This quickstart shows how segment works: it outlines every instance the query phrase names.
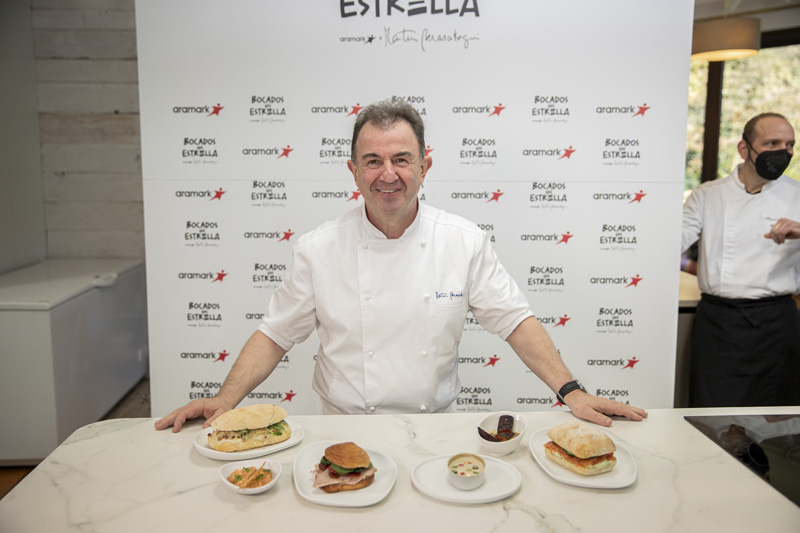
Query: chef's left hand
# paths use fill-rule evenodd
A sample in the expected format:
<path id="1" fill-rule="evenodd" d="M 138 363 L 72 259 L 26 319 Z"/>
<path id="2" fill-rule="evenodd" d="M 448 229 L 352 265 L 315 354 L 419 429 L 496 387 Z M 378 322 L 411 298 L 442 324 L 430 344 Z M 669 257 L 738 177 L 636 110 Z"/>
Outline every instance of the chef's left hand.
<path id="1" fill-rule="evenodd" d="M 643 409 L 606 398 L 594 396 L 580 390 L 576 390 L 566 395 L 564 399 L 567 405 L 576 417 L 599 424 L 599 425 L 609 427 L 613 420 L 606 415 L 622 416 L 635 421 L 640 421 L 648 416 L 647 412 Z"/>
<path id="2" fill-rule="evenodd" d="M 766 238 L 772 239 L 775 243 L 780 244 L 784 243 L 788 239 L 795 239 L 800 238 L 800 223 L 786 218 L 781 218 L 774 224 L 768 233 L 764 234 L 765 239 Z"/>

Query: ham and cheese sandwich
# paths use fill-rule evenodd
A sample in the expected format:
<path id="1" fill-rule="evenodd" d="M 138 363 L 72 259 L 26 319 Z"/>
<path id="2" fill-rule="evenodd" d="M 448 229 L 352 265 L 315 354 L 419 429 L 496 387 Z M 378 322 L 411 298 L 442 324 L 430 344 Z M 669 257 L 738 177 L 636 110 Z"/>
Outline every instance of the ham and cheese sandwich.
<path id="1" fill-rule="evenodd" d="M 377 470 L 372 464 L 367 452 L 351 441 L 330 446 L 326 449 L 322 458 L 314 471 L 316 475 L 313 488 L 319 488 L 328 493 L 360 489 L 369 486 L 373 481 Z"/>
<path id="2" fill-rule="evenodd" d="M 614 455 L 616 447 L 612 440 L 602 431 L 596 427 L 582 422 L 570 421 L 551 428 L 546 435 L 552 440 L 544 445 L 546 457 L 566 468 L 580 475 L 595 475 L 610 471 L 616 466 L 616 459 Z"/>

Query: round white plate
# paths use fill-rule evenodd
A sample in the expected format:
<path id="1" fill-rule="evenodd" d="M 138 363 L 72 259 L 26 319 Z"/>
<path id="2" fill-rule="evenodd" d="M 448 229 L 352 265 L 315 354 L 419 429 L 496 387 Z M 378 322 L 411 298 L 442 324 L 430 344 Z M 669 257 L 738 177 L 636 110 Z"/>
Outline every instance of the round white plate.
<path id="1" fill-rule="evenodd" d="M 589 488 L 610 489 L 624 488 L 634 483 L 637 477 L 637 469 L 635 461 L 631 455 L 609 433 L 617 448 L 614 454 L 617 460 L 617 465 L 612 471 L 590 476 L 581 476 L 557 464 L 545 456 L 544 445 L 551 440 L 546 433 L 552 428 L 543 428 L 532 434 L 529 441 L 529 447 L 535 459 L 548 475 L 560 482 L 576 486 Z"/>
<path id="2" fill-rule="evenodd" d="M 517 469 L 504 461 L 490 456 L 479 455 L 486 462 L 485 481 L 481 486 L 471 491 L 464 491 L 454 488 L 447 479 L 448 474 L 447 461 L 453 454 L 433 457 L 423 461 L 414 467 L 411 474 L 412 483 L 422 493 L 439 500 L 452 503 L 479 504 L 497 501 L 508 497 L 515 493 L 521 486 L 522 477 Z"/>
<path id="3" fill-rule="evenodd" d="M 268 459 L 266 460 L 257 458 L 253 458 L 223 465 L 219 470 L 220 476 L 223 484 L 233 491 L 240 494 L 249 495 L 265 492 L 274 486 L 282 473 L 282 466 L 280 462 Z M 228 477 L 236 470 L 246 467 L 259 468 L 264 463 L 263 469 L 271 470 L 273 475 L 272 480 L 268 483 L 259 487 L 251 488 L 242 488 L 228 481 Z"/>
<path id="4" fill-rule="evenodd" d="M 194 441 L 194 447 L 198 452 L 206 457 L 217 460 L 226 461 L 236 461 L 243 460 L 270 454 L 294 446 L 302 441 L 304 432 L 302 427 L 298 423 L 286 418 L 292 433 L 289 439 L 278 443 L 248 450 L 232 452 L 223 452 L 215 450 L 209 447 L 208 442 L 208 435 L 214 430 L 211 428 L 205 428 L 196 434 Z"/>
<path id="5" fill-rule="evenodd" d="M 296 489 L 300 496 L 309 501 L 320 504 L 338 507 L 363 507 L 375 504 L 383 500 L 388 494 L 394 485 L 397 475 L 397 465 L 392 459 L 372 449 L 364 448 L 370 457 L 373 465 L 377 470 L 372 484 L 362 489 L 332 493 L 327 493 L 318 488 L 313 488 L 315 477 L 314 470 L 324 453 L 325 449 L 340 441 L 319 441 L 310 444 L 301 449 L 295 458 L 293 466 L 293 475 Z"/>

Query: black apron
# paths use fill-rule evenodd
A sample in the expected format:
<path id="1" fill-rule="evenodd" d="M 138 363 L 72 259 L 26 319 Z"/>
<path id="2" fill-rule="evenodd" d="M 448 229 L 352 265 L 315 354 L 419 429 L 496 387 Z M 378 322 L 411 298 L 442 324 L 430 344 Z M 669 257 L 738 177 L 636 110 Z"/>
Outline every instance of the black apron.
<path id="1" fill-rule="evenodd" d="M 691 358 L 690 407 L 768 406 L 800 405 L 800 313 L 790 295 L 760 299 L 729 299 L 703 294 L 697 308 L 691 336 Z"/>

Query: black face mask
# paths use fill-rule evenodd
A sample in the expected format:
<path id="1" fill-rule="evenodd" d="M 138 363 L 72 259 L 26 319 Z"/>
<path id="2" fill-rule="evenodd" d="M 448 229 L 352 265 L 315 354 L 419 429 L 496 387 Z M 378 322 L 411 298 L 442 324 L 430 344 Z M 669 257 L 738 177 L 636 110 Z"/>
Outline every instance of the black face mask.
<path id="1" fill-rule="evenodd" d="M 793 155 L 785 149 L 781 150 L 765 151 L 758 154 L 754 162 L 758 176 L 770 181 L 775 180 L 780 177 L 789 165 Z M 748 147 L 755 152 L 752 146 L 747 139 L 743 137 Z"/>

